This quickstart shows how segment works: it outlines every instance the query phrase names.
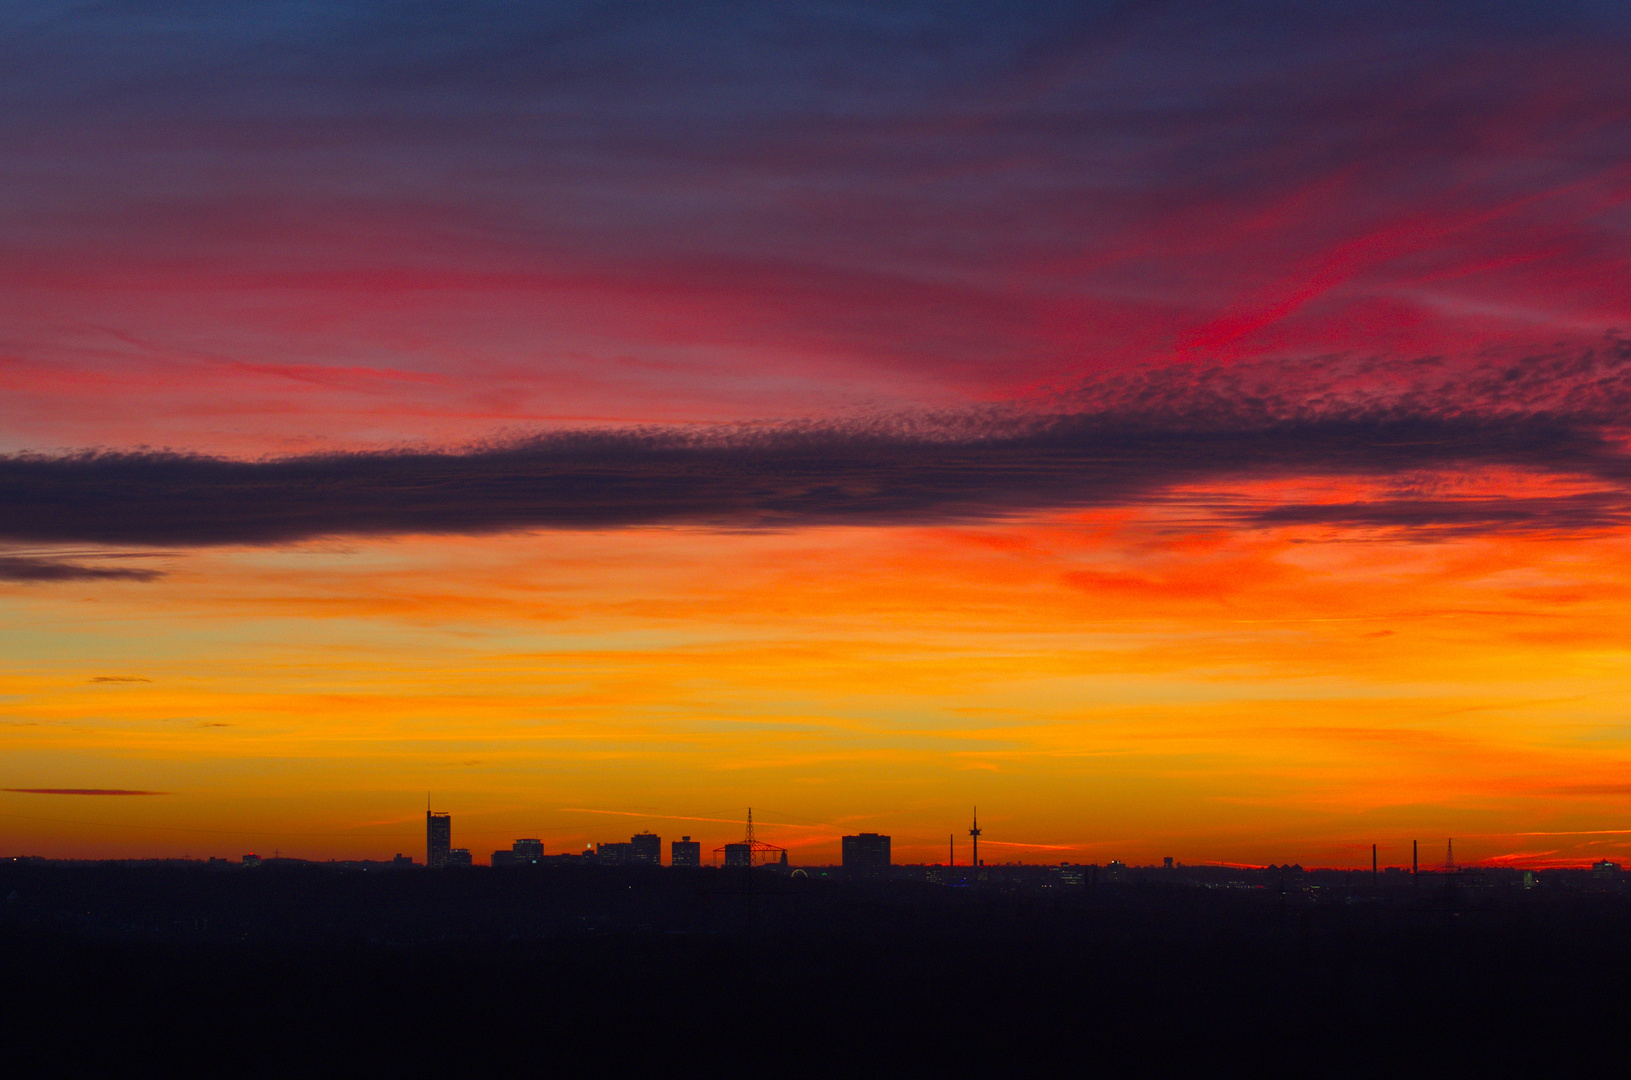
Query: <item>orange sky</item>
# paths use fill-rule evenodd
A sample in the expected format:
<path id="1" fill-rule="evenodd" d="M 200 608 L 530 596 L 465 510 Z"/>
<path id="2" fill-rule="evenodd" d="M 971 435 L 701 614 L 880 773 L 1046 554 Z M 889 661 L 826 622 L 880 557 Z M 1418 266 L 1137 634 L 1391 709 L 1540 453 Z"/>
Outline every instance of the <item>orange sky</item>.
<path id="1" fill-rule="evenodd" d="M 1410 540 L 1227 530 L 1105 512 L 960 528 L 823 529 L 741 534 L 661 529 L 310 545 L 177 556 L 160 582 L 7 587 L 4 787 L 154 789 L 154 797 L 0 796 L 13 851 L 110 856 L 280 850 L 305 857 L 366 858 L 421 850 L 424 794 L 454 814 L 456 843 L 484 856 L 518 836 L 541 836 L 553 852 L 624 837 L 640 828 L 723 844 L 751 804 L 766 836 L 808 861 L 835 861 L 842 831 L 886 831 L 900 859 L 937 861 L 978 802 L 991 858 L 1360 863 L 1376 841 L 1386 862 L 1408 859 L 1408 840 L 1456 836 L 1459 857 L 1539 864 L 1625 854 L 1623 773 L 1631 748 L 1619 701 L 1631 661 L 1621 631 L 1631 570 L 1624 538 Z"/>
<path id="2" fill-rule="evenodd" d="M 1543 865 L 1631 855 L 1626 626 L 1631 620 L 1631 14 L 1603 4 L 1005 5 L 650 5 L 597 9 L 468 1 L 449 9 L 222 2 L 181 19 L 149 6 L 0 6 L 0 38 L 27 53 L 0 74 L 0 790 L 0 854 L 422 857 L 426 792 L 478 859 L 522 836 L 559 852 L 649 829 L 723 844 L 752 805 L 763 836 L 810 862 L 835 860 L 844 831 L 887 831 L 899 860 L 938 860 L 978 803 L 990 858 L 1369 865 L 1454 836 L 1458 858 Z"/>

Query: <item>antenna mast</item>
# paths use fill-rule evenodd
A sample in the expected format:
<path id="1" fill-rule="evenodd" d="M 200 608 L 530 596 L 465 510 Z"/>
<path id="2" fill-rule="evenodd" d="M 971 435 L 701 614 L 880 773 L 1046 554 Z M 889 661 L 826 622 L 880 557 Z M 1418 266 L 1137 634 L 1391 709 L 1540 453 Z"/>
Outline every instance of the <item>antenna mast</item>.
<path id="1" fill-rule="evenodd" d="M 972 839 L 972 863 L 975 879 L 978 880 L 980 863 L 978 856 L 978 840 L 982 830 L 977 826 L 977 805 L 974 809 L 973 821 L 969 833 Z"/>

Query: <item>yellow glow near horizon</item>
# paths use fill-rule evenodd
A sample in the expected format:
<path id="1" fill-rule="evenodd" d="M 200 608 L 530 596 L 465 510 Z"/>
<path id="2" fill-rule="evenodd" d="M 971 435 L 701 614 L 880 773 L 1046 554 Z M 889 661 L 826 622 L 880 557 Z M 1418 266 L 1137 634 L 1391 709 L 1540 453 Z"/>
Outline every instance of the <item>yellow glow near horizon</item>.
<path id="1" fill-rule="evenodd" d="M 11 853 L 117 856 L 280 850 L 305 857 L 377 858 L 420 849 L 424 793 L 455 815 L 455 843 L 484 856 L 518 836 L 543 836 L 551 851 L 620 838 L 642 827 L 723 844 L 748 805 L 761 808 L 766 835 L 809 862 L 835 861 L 842 831 L 890 832 L 900 861 L 940 861 L 977 801 L 995 859 L 1361 863 L 1382 842 L 1384 861 L 1408 861 L 1408 839 L 1455 835 L 1462 857 L 1571 862 L 1630 850 L 1621 774 L 1631 746 L 1620 698 L 1631 656 L 1617 633 L 1631 578 L 1623 540 L 1451 539 L 1432 544 L 1266 531 L 1205 531 L 1119 514 L 1087 514 L 979 527 L 724 534 L 662 529 L 208 551 L 172 558 L 161 582 L 5 586 L 7 663 L 0 671 L 0 720 L 8 734 L 0 787 L 157 789 L 163 797 L 0 796 Z"/>

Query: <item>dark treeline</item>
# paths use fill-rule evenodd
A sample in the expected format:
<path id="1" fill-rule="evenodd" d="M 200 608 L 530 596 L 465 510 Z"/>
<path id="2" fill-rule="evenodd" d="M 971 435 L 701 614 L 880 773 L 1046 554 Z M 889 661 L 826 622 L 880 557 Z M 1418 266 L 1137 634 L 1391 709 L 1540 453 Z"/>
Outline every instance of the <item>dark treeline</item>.
<path id="1" fill-rule="evenodd" d="M 1547 1069 L 1615 1061 L 1631 940 L 1631 896 L 1586 888 L 1301 891 L 1201 888 L 1146 879 L 1049 890 L 783 878 L 774 874 L 638 867 L 358 873 L 305 863 L 224 873 L 195 866 L 75 866 L 0 862 L 0 1011 L 9 1055 L 73 1071 L 108 1072 L 150 1063 L 243 1075 L 443 1068 L 456 1075 L 661 1069 L 679 1074 L 882 1075 L 972 1070 L 1003 1077 L 1085 1071 L 1168 1073 L 1195 1064 L 1212 1074 L 1413 1075 L 1431 1068 L 1455 1074 L 1526 1064 Z"/>

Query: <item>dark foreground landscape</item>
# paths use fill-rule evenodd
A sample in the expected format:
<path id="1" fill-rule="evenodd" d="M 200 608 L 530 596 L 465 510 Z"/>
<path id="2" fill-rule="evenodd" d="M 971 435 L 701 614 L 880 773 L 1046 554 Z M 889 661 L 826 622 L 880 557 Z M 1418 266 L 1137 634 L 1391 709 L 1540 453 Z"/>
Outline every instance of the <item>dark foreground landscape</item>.
<path id="1" fill-rule="evenodd" d="M 1631 930 L 1631 896 L 1613 889 L 1211 888 L 1149 880 L 1051 890 L 787 878 L 767 872 L 600 867 L 361 872 L 308 864 L 218 872 L 196 865 L 135 866 L 0 862 L 0 1010 L 9 1060 L 74 1072 L 216 1071 L 225 1075 L 441 1073 L 452 1076 L 489 1074 L 944 1075 L 1021 1076 L 1197 1072 L 1213 1075 L 1461 1075 L 1530 1067 L 1550 1075 L 1623 1061 Z"/>

